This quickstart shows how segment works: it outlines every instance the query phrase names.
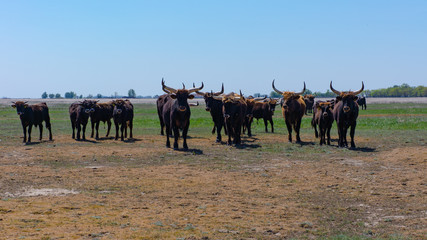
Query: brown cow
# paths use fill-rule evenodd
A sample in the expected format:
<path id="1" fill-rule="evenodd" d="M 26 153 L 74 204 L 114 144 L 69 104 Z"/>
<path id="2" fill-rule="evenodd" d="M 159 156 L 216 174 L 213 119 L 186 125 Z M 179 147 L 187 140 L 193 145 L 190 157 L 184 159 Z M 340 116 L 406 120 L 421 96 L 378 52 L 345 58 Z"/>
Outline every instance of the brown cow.
<path id="1" fill-rule="evenodd" d="M 253 120 L 253 109 L 256 103 L 258 103 L 258 102 L 266 99 L 266 97 L 262 97 L 254 98 L 251 96 L 249 96 L 249 97 L 245 99 L 247 107 L 246 106 L 246 111 L 244 124 L 243 129 L 243 133 L 245 133 L 246 128 L 248 132 L 248 136 L 251 137 L 252 135 L 251 131 L 251 127 Z"/>
<path id="2" fill-rule="evenodd" d="M 174 149 L 178 149 L 178 145 L 179 131 L 182 130 L 183 144 L 183 149 L 188 149 L 187 140 L 187 135 L 190 123 L 190 118 L 191 114 L 190 107 L 187 100 L 195 97 L 189 94 L 199 91 L 204 87 L 203 82 L 201 88 L 184 89 L 186 88 L 176 90 L 170 87 L 166 86 L 162 78 L 162 90 L 167 93 L 166 99 L 162 109 L 162 120 L 165 125 L 166 129 L 166 146 L 170 148 L 170 142 L 169 138 L 173 130 L 174 134 Z"/>
<path id="3" fill-rule="evenodd" d="M 39 126 L 40 134 L 39 140 L 42 140 L 43 127 L 42 124 L 44 120 L 46 127 L 49 131 L 49 140 L 52 140 L 51 126 L 49 112 L 48 108 L 46 103 L 44 102 L 38 104 L 30 105 L 27 102 L 19 101 L 16 102 L 11 102 L 13 103 L 11 106 L 16 109 L 21 121 L 22 129 L 23 127 L 24 138 L 23 140 L 24 144 L 27 140 L 26 129 L 28 126 L 28 142 L 31 142 L 31 136 L 32 126 L 34 125 L 35 127 Z"/>
<path id="4" fill-rule="evenodd" d="M 317 139 L 318 135 L 317 126 L 319 126 L 320 136 L 320 145 L 325 144 L 326 144 L 326 134 L 327 136 L 327 144 L 330 145 L 330 132 L 334 119 L 332 109 L 333 111 L 333 106 L 331 102 L 329 102 L 317 101 L 314 107 L 313 113 L 313 117 L 311 123 L 315 130 L 315 136 Z"/>
<path id="5" fill-rule="evenodd" d="M 127 100 L 118 99 L 120 100 L 113 100 L 112 103 L 113 107 L 114 105 L 113 112 L 113 117 L 115 125 L 116 131 L 115 140 L 118 140 L 119 134 L 119 127 L 120 125 L 121 137 L 121 141 L 124 141 L 124 138 L 127 138 L 127 129 L 129 126 L 129 139 L 133 139 L 133 125 L 134 109 L 133 105 L 130 101 L 126 99 Z"/>
<path id="6" fill-rule="evenodd" d="M 214 96 L 214 99 L 221 100 L 223 103 L 223 112 L 226 126 L 228 134 L 228 138 L 227 145 L 233 145 L 231 144 L 240 145 L 241 143 L 241 132 L 245 117 L 247 105 L 245 99 L 242 94 L 238 95 L 234 93 L 231 93 L 226 95 L 220 96 Z M 233 137 L 233 142 L 232 140 Z"/>
<path id="7" fill-rule="evenodd" d="M 85 132 L 89 117 L 95 110 L 96 101 L 90 100 L 84 100 L 83 102 L 79 101 L 79 102 L 72 103 L 69 108 L 70 122 L 71 120 L 72 130 L 72 137 L 74 140 L 75 136 L 75 130 L 77 127 L 77 136 L 76 140 L 80 140 L 80 134 L 82 130 L 82 139 L 85 140 Z"/>
<path id="8" fill-rule="evenodd" d="M 253 117 L 257 119 L 263 118 L 265 126 L 265 132 L 268 132 L 268 121 L 270 122 L 271 128 L 271 132 L 274 133 L 273 114 L 274 116 L 275 107 L 278 103 L 278 100 L 273 98 L 268 98 L 270 99 L 263 101 L 265 102 L 256 102 L 253 108 L 252 113 L 253 113 Z"/>
<path id="9" fill-rule="evenodd" d="M 96 128 L 96 134 L 95 138 L 99 140 L 99 125 L 101 121 L 105 123 L 106 121 L 107 123 L 107 130 L 106 137 L 108 137 L 110 132 L 111 126 L 111 119 L 113 116 L 113 108 L 114 110 L 113 102 L 109 102 L 105 103 L 96 103 L 95 107 L 95 111 L 90 115 L 92 131 L 91 134 L 92 139 L 94 136 L 94 128 Z"/>
<path id="10" fill-rule="evenodd" d="M 339 139 L 338 143 L 339 147 L 348 147 L 346 136 L 348 128 L 350 127 L 351 148 L 355 148 L 354 137 L 357 120 L 359 109 L 357 102 L 358 97 L 356 95 L 361 93 L 365 87 L 362 80 L 362 88 L 357 91 L 350 91 L 342 92 L 335 90 L 332 86 L 332 80 L 330 84 L 330 89 L 337 95 L 333 112 L 334 116 L 334 120 L 338 123 L 337 124 Z"/>
<path id="11" fill-rule="evenodd" d="M 305 114 L 308 115 L 308 113 L 312 113 L 314 111 L 312 111 L 313 109 L 315 96 L 311 94 L 308 94 L 304 95 L 304 101 L 306 105 L 306 109 Z"/>
<path id="12" fill-rule="evenodd" d="M 292 142 L 292 127 L 296 133 L 296 143 L 301 142 L 300 135 L 300 127 L 302 118 L 305 113 L 306 106 L 302 96 L 300 95 L 304 93 L 306 88 L 305 81 L 304 83 L 304 87 L 302 91 L 297 93 L 293 92 L 285 91 L 281 91 L 275 88 L 273 79 L 272 86 L 275 91 L 283 96 L 282 113 L 286 123 L 288 131 L 289 137 L 288 135 L 289 142 Z"/>
<path id="13" fill-rule="evenodd" d="M 224 86 L 222 83 L 222 86 L 221 91 L 217 92 L 214 93 L 213 91 L 209 92 L 206 92 L 196 91 L 197 94 L 203 96 L 204 100 L 205 100 L 206 106 L 205 110 L 209 112 L 210 112 L 214 125 L 212 130 L 212 134 L 214 134 L 216 130 L 217 134 L 216 142 L 221 142 L 222 138 L 221 133 L 222 128 L 224 127 L 224 130 L 227 135 L 226 129 L 224 123 L 224 117 L 222 112 L 222 108 L 223 104 L 221 100 L 217 100 L 212 97 L 216 96 L 220 96 L 224 91 Z M 193 82 L 193 87 L 195 87 L 194 83 Z"/>

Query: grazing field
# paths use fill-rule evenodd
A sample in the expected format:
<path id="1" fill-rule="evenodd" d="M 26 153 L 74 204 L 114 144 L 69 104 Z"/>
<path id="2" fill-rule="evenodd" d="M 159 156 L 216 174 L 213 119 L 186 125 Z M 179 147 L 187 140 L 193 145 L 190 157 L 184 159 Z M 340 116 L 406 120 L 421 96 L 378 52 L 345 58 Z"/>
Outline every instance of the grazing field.
<path id="1" fill-rule="evenodd" d="M 202 106 L 193 107 L 188 141 L 189 151 L 175 151 L 165 147 L 165 137 L 161 135 L 155 104 L 135 104 L 134 139 L 122 142 L 113 140 L 115 132 L 114 126 L 110 136 L 96 141 L 90 137 L 90 124 L 86 133 L 87 141 L 71 140 L 71 127 L 68 115 L 68 103 L 49 104 L 54 142 L 49 140 L 45 129 L 43 142 L 38 141 L 38 129 L 32 129 L 33 144 L 22 144 L 22 129 L 16 112 L 8 105 L 0 105 L 0 239 L 284 239 L 427 239 L 427 103 L 392 103 L 368 104 L 368 110 L 360 110 L 355 141 L 357 149 L 337 148 L 337 134 L 335 123 L 331 132 L 332 146 L 320 146 L 310 125 L 311 116 L 304 116 L 301 133 L 302 144 L 288 143 L 285 125 L 278 107 L 275 116 L 275 133 L 265 133 L 262 119 L 253 125 L 253 138 L 244 137 L 242 145 L 237 147 L 215 142 L 215 135 L 211 134 L 213 124 L 209 113 L 204 110 L 204 104 L 199 100 Z M 100 125 L 100 136 L 106 134 L 106 125 Z"/>

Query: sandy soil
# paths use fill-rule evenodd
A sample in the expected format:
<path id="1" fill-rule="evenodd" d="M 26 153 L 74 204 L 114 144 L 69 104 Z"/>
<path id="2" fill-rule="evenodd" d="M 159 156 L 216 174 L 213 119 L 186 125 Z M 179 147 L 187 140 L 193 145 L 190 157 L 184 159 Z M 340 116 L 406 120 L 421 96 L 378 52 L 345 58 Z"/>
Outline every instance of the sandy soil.
<path id="1" fill-rule="evenodd" d="M 54 142 L 44 142 L 33 145 L 0 146 L 0 239 L 159 239 L 268 239 L 299 238 L 313 239 L 345 232 L 370 237 L 390 236 L 394 234 L 419 239 L 427 236 L 427 178 L 425 174 L 427 167 L 427 148 L 420 146 L 402 147 L 357 154 L 324 157 L 320 154 L 309 161 L 281 152 L 265 152 L 261 155 L 250 149 L 237 149 L 213 143 L 214 138 L 194 138 L 189 140 L 189 145 L 200 151 L 175 151 L 164 148 L 162 136 L 145 137 L 133 142 L 125 143 L 106 139 L 103 144 L 73 141 L 67 136 L 56 136 Z M 283 135 L 271 134 L 260 140 L 260 144 L 271 144 L 284 141 Z M 356 138 L 358 144 L 367 145 L 372 139 Z M 335 151 L 335 147 L 325 147 L 326 151 Z"/>

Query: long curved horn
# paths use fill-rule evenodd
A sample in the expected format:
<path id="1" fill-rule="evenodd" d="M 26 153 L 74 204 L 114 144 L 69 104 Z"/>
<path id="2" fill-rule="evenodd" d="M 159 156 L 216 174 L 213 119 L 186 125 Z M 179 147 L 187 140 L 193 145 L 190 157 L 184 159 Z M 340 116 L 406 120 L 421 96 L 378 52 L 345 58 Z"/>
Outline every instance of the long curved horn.
<path id="1" fill-rule="evenodd" d="M 266 99 L 268 97 L 258 97 L 253 99 L 255 100 L 253 101 L 261 101 Z"/>
<path id="2" fill-rule="evenodd" d="M 184 90 L 185 88 L 185 87 L 184 83 L 182 83 L 183 87 Z"/>
<path id="3" fill-rule="evenodd" d="M 162 77 L 162 90 L 169 94 L 171 93 L 175 93 L 178 91 L 165 85 L 164 79 Z"/>
<path id="4" fill-rule="evenodd" d="M 275 91 L 281 95 L 283 95 L 283 92 L 277 89 L 274 84 L 275 78 L 272 83 L 272 86 L 274 90 Z"/>
<path id="5" fill-rule="evenodd" d="M 305 92 L 306 88 L 306 85 L 304 81 L 304 87 L 302 91 L 297 93 L 293 93 L 296 95 L 301 95 Z"/>
<path id="6" fill-rule="evenodd" d="M 364 87 L 364 84 L 362 80 L 362 88 L 360 90 L 353 92 L 354 95 L 358 95 L 359 94 L 363 91 Z"/>
<path id="7" fill-rule="evenodd" d="M 192 88 L 188 90 L 189 92 L 190 93 L 200 91 L 204 86 L 203 81 L 201 87 L 197 88 Z"/>
<path id="8" fill-rule="evenodd" d="M 341 95 L 341 92 L 336 90 L 332 87 L 332 80 L 330 83 L 330 88 L 332 91 L 333 92 L 338 95 Z"/>
<path id="9" fill-rule="evenodd" d="M 245 102 L 246 100 L 246 99 L 243 95 L 241 91 L 242 90 L 239 90 L 240 96 L 240 98 L 244 100 Z M 236 99 L 236 98 L 235 97 L 235 99 Z"/>
<path id="10" fill-rule="evenodd" d="M 206 93 L 198 91 L 196 91 L 197 94 L 203 96 L 206 94 Z M 195 85 L 193 81 L 193 88 L 195 88 Z"/>
<path id="11" fill-rule="evenodd" d="M 220 92 L 213 93 L 213 95 L 217 96 L 223 93 L 224 91 L 224 85 L 222 82 L 222 87 Z"/>

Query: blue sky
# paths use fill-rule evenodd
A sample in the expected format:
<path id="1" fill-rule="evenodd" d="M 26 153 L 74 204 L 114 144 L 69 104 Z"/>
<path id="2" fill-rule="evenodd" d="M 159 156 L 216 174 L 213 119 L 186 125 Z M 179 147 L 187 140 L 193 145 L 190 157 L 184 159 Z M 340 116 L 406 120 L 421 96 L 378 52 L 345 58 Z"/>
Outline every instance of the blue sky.
<path id="1" fill-rule="evenodd" d="M 161 78 L 164 77 L 167 85 L 178 89 L 183 81 L 187 85 L 205 83 L 205 90 L 219 90 L 223 81 L 227 92 L 242 90 L 243 94 L 271 93 L 271 80 L 276 79 L 276 87 L 283 90 L 300 91 L 305 80 L 308 89 L 315 91 L 326 91 L 332 79 L 335 88 L 340 90 L 359 89 L 363 79 L 367 89 L 374 89 L 407 83 L 411 85 L 427 85 L 427 1 L 404 1 L 382 0 L 356 1 L 217 1 L 60 1 L 16 1 L 0 1 L 0 97 L 33 98 L 40 97 L 43 92 L 64 94 L 68 90 L 84 95 L 101 93 L 108 96 L 116 93 L 125 95 L 132 87 L 138 95 L 150 95 L 161 94 Z"/>

